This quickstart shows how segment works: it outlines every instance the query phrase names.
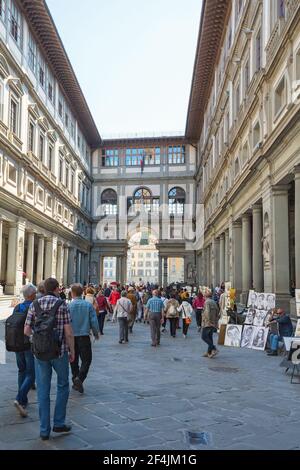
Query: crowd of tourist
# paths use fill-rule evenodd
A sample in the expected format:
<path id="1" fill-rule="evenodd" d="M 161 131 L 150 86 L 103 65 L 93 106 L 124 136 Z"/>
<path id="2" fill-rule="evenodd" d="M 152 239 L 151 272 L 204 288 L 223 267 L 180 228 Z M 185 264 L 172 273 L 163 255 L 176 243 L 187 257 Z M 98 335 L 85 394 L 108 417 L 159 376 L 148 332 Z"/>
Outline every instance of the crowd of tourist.
<path id="1" fill-rule="evenodd" d="M 40 423 L 40 437 L 44 440 L 49 439 L 51 430 L 50 419 L 50 394 L 52 373 L 54 369 L 57 376 L 57 390 L 52 429 L 55 433 L 68 432 L 72 429 L 66 422 L 66 410 L 69 393 L 69 371 L 71 370 L 73 389 L 80 393 L 84 393 L 84 383 L 87 377 L 92 360 L 92 347 L 91 340 L 98 340 L 104 333 L 106 322 L 119 322 L 119 344 L 127 344 L 136 322 L 143 322 L 150 325 L 151 347 L 160 347 L 161 335 L 169 330 L 171 338 L 176 338 L 178 331 L 182 332 L 183 339 L 187 337 L 194 312 L 198 331 L 208 348 L 203 357 L 211 359 L 219 353 L 214 343 L 214 334 L 218 328 L 220 312 L 224 306 L 225 290 L 224 284 L 210 290 L 194 292 L 176 285 L 169 286 L 164 289 L 150 283 L 135 285 L 120 285 L 116 283 L 101 286 L 74 284 L 70 287 L 60 286 L 56 279 L 50 277 L 36 287 L 30 283 L 22 289 L 24 300 L 15 307 L 13 314 L 6 322 L 6 345 L 8 350 L 15 352 L 18 371 L 18 391 L 14 404 L 22 417 L 27 417 L 28 394 L 31 388 L 36 387 L 38 400 Z M 269 346 L 271 355 L 276 355 L 279 341 L 286 335 L 292 336 L 292 324 L 288 315 L 280 310 L 271 314 L 268 320 L 270 327 L 276 325 L 277 330 L 270 328 Z"/>

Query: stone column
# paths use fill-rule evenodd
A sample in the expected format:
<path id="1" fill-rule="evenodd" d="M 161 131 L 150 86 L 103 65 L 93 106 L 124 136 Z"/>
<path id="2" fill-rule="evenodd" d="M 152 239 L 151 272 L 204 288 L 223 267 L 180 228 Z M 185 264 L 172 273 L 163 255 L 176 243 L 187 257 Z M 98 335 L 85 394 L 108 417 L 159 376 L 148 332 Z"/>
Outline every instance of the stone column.
<path id="1" fill-rule="evenodd" d="M 232 245 L 233 254 L 232 252 L 233 272 L 233 283 L 232 287 L 236 289 L 237 295 L 237 299 L 242 290 L 242 225 L 240 221 L 233 222 L 232 231 L 233 238 L 232 241 Z"/>
<path id="2" fill-rule="evenodd" d="M 44 245 L 45 245 L 44 241 L 44 237 L 41 235 L 39 235 L 38 238 L 38 245 L 37 264 L 37 271 L 36 280 L 37 284 L 44 280 Z"/>
<path id="3" fill-rule="evenodd" d="M 68 265 L 68 283 L 66 284 L 70 285 L 74 283 L 75 281 L 75 248 L 71 247 L 69 248 Z"/>
<path id="4" fill-rule="evenodd" d="M 162 259 L 163 259 L 161 255 L 159 253 L 158 260 L 158 283 L 161 288 L 162 285 Z"/>
<path id="5" fill-rule="evenodd" d="M 121 277 L 120 260 L 120 256 L 116 256 L 116 280 L 117 282 L 121 282 Z"/>
<path id="6" fill-rule="evenodd" d="M 34 232 L 28 232 L 27 247 L 27 253 L 26 268 L 26 272 L 27 278 L 29 282 L 33 282 L 33 275 L 34 255 Z"/>
<path id="7" fill-rule="evenodd" d="M 221 234 L 220 239 L 220 253 L 219 251 L 220 258 L 219 265 L 220 269 L 220 273 L 219 277 L 220 283 L 224 282 L 225 280 L 225 235 L 223 234 Z"/>
<path id="8" fill-rule="evenodd" d="M 168 257 L 166 256 L 164 257 L 163 258 L 163 286 L 164 288 L 167 287 L 168 281 Z"/>
<path id="9" fill-rule="evenodd" d="M 54 237 L 46 239 L 45 260 L 45 279 L 56 276 L 56 268 L 57 246 L 57 237 Z"/>
<path id="10" fill-rule="evenodd" d="M 252 242 L 253 264 L 253 287 L 255 291 L 259 292 L 263 292 L 263 266 L 262 243 L 263 236 L 262 223 L 262 206 L 258 204 L 253 206 L 252 210 L 253 218 L 252 216 L 253 224 L 253 237 Z"/>
<path id="11" fill-rule="evenodd" d="M 296 288 L 300 290 L 300 232 L 300 165 L 294 169 L 295 175 L 295 274 Z"/>
<path id="12" fill-rule="evenodd" d="M 104 257 L 100 255 L 99 258 L 99 279 L 97 281 L 99 284 L 103 286 L 104 276 Z M 116 271 L 117 269 L 117 259 L 116 261 Z"/>
<path id="13" fill-rule="evenodd" d="M 68 270 L 69 252 L 69 247 L 65 245 L 63 249 L 64 254 L 63 255 L 63 284 L 66 285 L 68 284 Z"/>
<path id="14" fill-rule="evenodd" d="M 229 232 L 227 229 L 225 232 L 225 258 L 224 263 L 225 261 L 224 270 L 224 281 L 228 282 L 230 281 L 229 266 Z"/>
<path id="15" fill-rule="evenodd" d="M 6 280 L 5 293 L 11 295 L 18 295 L 23 284 L 23 275 L 24 249 L 25 225 L 25 221 L 17 221 L 19 222 L 10 223 L 9 229 L 8 246 L 8 254 L 7 273 Z"/>
<path id="16" fill-rule="evenodd" d="M 276 294 L 276 299 L 284 309 L 289 307 L 290 293 L 289 247 L 289 220 L 288 211 L 289 207 L 288 200 L 288 192 L 289 186 L 280 186 L 272 187 L 272 217 L 271 224 L 273 260 L 273 264 L 272 268 L 273 274 L 273 289 Z M 295 210 L 299 210 L 297 207 Z M 296 232 L 296 238 L 298 235 Z"/>
<path id="17" fill-rule="evenodd" d="M 251 241 L 251 222 L 249 213 L 242 216 L 242 297 L 241 299 L 244 304 L 247 299 L 248 293 L 252 286 L 252 264 Z"/>
<path id="18" fill-rule="evenodd" d="M 220 270 L 220 240 L 217 238 L 215 238 L 212 243 L 212 283 L 214 287 L 220 282 L 219 278 Z"/>
<path id="19" fill-rule="evenodd" d="M 63 260 L 64 252 L 63 247 L 61 243 L 57 245 L 57 259 L 56 274 L 57 282 L 58 280 L 59 284 L 63 284 L 64 272 L 63 274 L 64 264 L 64 258 Z"/>

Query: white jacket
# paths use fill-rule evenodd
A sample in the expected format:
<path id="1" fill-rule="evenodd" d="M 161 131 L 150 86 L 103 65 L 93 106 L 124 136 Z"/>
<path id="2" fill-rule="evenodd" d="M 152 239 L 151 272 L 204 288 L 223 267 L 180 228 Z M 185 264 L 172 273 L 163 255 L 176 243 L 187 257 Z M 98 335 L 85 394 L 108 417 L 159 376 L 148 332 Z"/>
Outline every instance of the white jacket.
<path id="1" fill-rule="evenodd" d="M 192 318 L 193 309 L 189 302 L 185 301 L 184 300 L 180 306 L 179 306 L 178 310 L 181 314 L 181 317 L 184 318 Z"/>

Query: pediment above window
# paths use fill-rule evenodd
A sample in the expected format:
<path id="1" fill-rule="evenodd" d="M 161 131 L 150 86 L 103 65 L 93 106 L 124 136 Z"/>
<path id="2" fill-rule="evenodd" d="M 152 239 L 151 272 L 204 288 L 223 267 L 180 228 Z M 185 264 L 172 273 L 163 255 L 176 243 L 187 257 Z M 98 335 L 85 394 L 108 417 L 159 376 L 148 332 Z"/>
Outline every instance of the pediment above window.
<path id="1" fill-rule="evenodd" d="M 4 78 L 8 78 L 10 74 L 8 64 L 3 54 L 0 54 L 0 75 Z"/>
<path id="2" fill-rule="evenodd" d="M 48 137 L 54 142 L 58 141 L 57 140 L 57 135 L 54 129 L 49 129 L 47 132 Z"/>
<path id="3" fill-rule="evenodd" d="M 40 118 L 39 110 L 38 109 L 38 105 L 37 107 L 36 103 L 31 103 L 30 105 L 29 103 L 28 109 L 32 116 L 37 120 Z"/>
<path id="4" fill-rule="evenodd" d="M 46 132 L 50 130 L 50 126 L 48 120 L 44 116 L 40 116 L 38 119 L 38 123 L 42 129 Z"/>
<path id="5" fill-rule="evenodd" d="M 23 86 L 20 79 L 16 77 L 10 76 L 6 79 L 6 80 L 11 89 L 19 96 L 23 96 L 24 94 Z"/>

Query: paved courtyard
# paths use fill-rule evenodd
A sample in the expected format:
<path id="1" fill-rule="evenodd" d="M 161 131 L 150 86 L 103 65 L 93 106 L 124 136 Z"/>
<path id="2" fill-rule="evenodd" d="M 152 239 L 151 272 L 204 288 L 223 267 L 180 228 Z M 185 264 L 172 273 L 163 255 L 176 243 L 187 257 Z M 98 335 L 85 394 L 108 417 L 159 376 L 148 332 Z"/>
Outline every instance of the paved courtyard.
<path id="1" fill-rule="evenodd" d="M 281 357 L 268 357 L 262 352 L 221 347 L 219 356 L 211 360 L 201 357 L 205 348 L 194 326 L 185 341 L 180 334 L 175 340 L 165 333 L 160 348 L 150 348 L 148 325 L 136 324 L 128 345 L 118 345 L 118 327 L 108 322 L 103 338 L 93 347 L 94 359 L 86 384 L 86 391 L 83 396 L 71 390 L 67 417 L 73 426 L 72 434 L 53 436 L 46 442 L 40 442 L 36 392 L 30 392 L 29 418 L 21 419 L 12 404 L 16 394 L 17 373 L 13 354 L 8 354 L 8 364 L 0 366 L 1 387 L 0 392 L 0 449 L 107 449 L 170 449 L 300 449 L 299 429 L 300 409 L 299 403 L 300 385 L 293 385 L 280 367 Z M 190 440 L 188 432 L 202 433 L 199 441 Z M 4 323 L 0 322 L 0 331 L 3 338 Z"/>

